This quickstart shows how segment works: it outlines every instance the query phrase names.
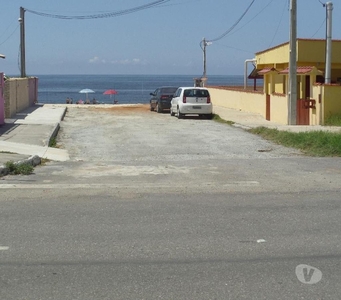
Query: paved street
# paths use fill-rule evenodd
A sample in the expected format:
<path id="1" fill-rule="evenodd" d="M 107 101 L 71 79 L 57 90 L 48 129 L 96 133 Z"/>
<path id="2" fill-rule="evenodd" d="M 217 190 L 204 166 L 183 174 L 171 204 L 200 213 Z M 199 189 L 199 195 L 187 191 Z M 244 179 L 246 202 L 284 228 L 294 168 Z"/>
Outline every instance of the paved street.
<path id="1" fill-rule="evenodd" d="M 307 158 L 297 151 L 269 143 L 238 128 L 190 117 L 180 120 L 165 114 L 152 113 L 145 109 L 94 110 L 73 108 L 69 110 L 62 124 L 58 139 L 59 146 L 68 151 L 71 160 L 67 162 L 49 162 L 35 169 L 35 174 L 28 176 L 7 176 L 0 180 L 1 226 L 0 254 L 1 262 L 0 299 L 338 299 L 341 292 L 340 284 L 341 272 L 339 266 L 341 250 L 340 233 L 340 193 L 341 171 L 339 158 Z"/>

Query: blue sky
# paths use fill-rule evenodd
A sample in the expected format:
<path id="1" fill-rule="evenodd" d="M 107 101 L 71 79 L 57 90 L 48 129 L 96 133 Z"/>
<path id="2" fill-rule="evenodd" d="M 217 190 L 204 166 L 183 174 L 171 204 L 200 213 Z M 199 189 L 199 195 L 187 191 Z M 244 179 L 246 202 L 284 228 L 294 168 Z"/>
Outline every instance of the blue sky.
<path id="1" fill-rule="evenodd" d="M 26 75 L 55 74 L 178 74 L 201 75 L 203 71 L 202 51 L 199 44 L 203 37 L 209 40 L 217 38 L 232 27 L 250 4 L 251 0 L 171 0 L 156 7 L 117 17 L 82 20 L 64 20 L 39 16 L 27 11 L 25 15 L 26 39 Z M 231 33 L 207 47 L 207 75 L 236 75 L 243 74 L 245 60 L 253 58 L 255 53 L 288 41 L 289 37 L 289 0 L 256 0 L 249 11 Z M 0 31 L 0 53 L 5 54 L 7 59 L 0 59 L 0 71 L 13 75 L 20 74 L 18 55 L 20 41 L 19 18 L 20 6 L 33 11 L 65 16 L 76 15 L 89 15 L 126 10 L 153 2 L 156 0 L 61 0 L 56 1 L 36 0 L 11 0 L 2 2 L 0 13 L 1 24 Z M 325 22 L 326 10 L 319 0 L 298 0 L 298 38 L 325 38 Z M 333 13 L 333 39 L 341 39 L 341 4 L 335 1 Z"/>

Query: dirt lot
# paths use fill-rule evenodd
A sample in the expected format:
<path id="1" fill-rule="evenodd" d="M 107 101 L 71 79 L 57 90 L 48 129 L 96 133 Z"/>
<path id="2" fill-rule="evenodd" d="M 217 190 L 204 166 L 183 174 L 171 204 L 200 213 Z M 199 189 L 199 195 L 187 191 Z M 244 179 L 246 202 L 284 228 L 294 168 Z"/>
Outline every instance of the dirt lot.
<path id="1" fill-rule="evenodd" d="M 74 160 L 80 160 L 92 162 L 97 161 L 165 161 L 173 161 L 205 159 L 210 159 L 219 157 L 260 158 L 278 157 L 292 154 L 293 150 L 271 144 L 240 129 L 235 128 L 209 120 L 202 120 L 194 116 L 179 120 L 175 117 L 171 117 L 168 113 L 159 114 L 155 112 L 150 112 L 148 105 L 130 105 L 132 106 L 96 107 L 82 108 L 84 107 L 69 108 L 65 118 L 62 124 L 58 142 L 69 151 L 70 157 Z"/>
<path id="2" fill-rule="evenodd" d="M 130 106 L 117 106 L 108 108 L 99 106 L 76 106 L 69 108 L 61 127 L 57 141 L 59 146 L 68 150 L 71 160 L 64 164 L 55 164 L 52 175 L 62 175 L 65 180 L 71 177 L 78 180 L 90 180 L 97 182 L 112 182 L 118 184 L 129 184 L 158 187 L 160 188 L 169 187 L 171 182 L 180 189 L 213 187 L 225 190 L 229 186 L 239 187 L 248 186 L 255 189 L 259 184 L 259 170 L 265 167 L 258 167 L 264 164 L 270 167 L 266 160 L 276 158 L 293 158 L 299 154 L 293 150 L 269 143 L 241 129 L 218 123 L 211 120 L 203 120 L 195 116 L 189 116 L 179 120 L 168 113 L 159 114 L 149 111 L 148 105 L 132 105 Z"/>
<path id="3" fill-rule="evenodd" d="M 108 108 L 106 107 L 101 106 L 95 107 L 97 106 L 92 106 L 88 107 L 89 111 L 97 111 L 104 112 L 110 114 L 127 114 L 144 113 L 142 112 L 148 113 L 150 112 L 149 105 L 150 104 L 138 104 L 136 105 L 122 105 L 112 106 Z"/>

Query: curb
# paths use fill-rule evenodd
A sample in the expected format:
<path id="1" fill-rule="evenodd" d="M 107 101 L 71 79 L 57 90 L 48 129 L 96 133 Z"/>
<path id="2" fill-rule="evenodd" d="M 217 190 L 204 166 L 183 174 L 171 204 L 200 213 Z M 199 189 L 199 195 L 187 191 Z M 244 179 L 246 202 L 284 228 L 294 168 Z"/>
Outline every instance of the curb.
<path id="1" fill-rule="evenodd" d="M 239 124 L 240 123 L 235 123 L 230 126 L 232 126 L 238 128 L 240 128 L 246 130 L 252 129 L 253 127 L 245 125 Z"/>
<path id="2" fill-rule="evenodd" d="M 37 155 L 33 155 L 35 156 L 32 156 L 27 159 L 26 159 L 19 161 L 13 163 L 16 165 L 25 164 L 29 164 L 33 166 L 34 167 L 41 164 L 41 158 Z M 5 176 L 9 174 L 9 169 L 5 166 L 4 165 L 0 165 L 0 177 Z"/>
<path id="3" fill-rule="evenodd" d="M 60 128 L 60 124 L 58 123 L 57 123 L 51 135 L 50 136 L 49 140 L 48 141 L 48 146 L 49 146 L 51 142 L 58 134 Z"/>

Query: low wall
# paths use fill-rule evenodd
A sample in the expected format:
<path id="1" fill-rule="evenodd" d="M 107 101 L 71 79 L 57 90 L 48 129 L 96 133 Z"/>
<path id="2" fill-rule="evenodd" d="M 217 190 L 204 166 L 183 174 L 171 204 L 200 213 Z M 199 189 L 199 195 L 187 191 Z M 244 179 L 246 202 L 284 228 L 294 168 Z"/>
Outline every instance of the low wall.
<path id="1" fill-rule="evenodd" d="M 272 94 L 270 97 L 270 121 L 286 125 L 288 124 L 288 99 L 287 95 L 283 94 Z"/>
<path id="2" fill-rule="evenodd" d="M 313 99 L 317 102 L 315 104 L 316 108 L 310 108 L 310 125 L 324 125 L 327 118 L 333 115 L 341 115 L 341 86 L 332 84 L 332 85 L 315 84 L 312 89 L 312 95 L 311 99 Z"/>
<path id="3" fill-rule="evenodd" d="M 341 115 L 341 86 L 339 85 L 324 85 L 322 91 L 322 97 L 323 107 L 324 107 L 322 116 L 323 122 L 324 122 L 326 118 L 330 117 L 332 115 Z"/>
<path id="4" fill-rule="evenodd" d="M 213 105 L 248 112 L 259 114 L 266 120 L 266 104 L 267 106 L 266 96 L 263 92 L 251 90 L 245 90 L 241 87 L 219 86 L 209 86 L 208 88 L 210 92 Z M 324 125 L 326 119 L 332 115 L 341 115 L 341 86 L 334 84 L 328 85 L 314 84 L 312 87 L 312 94 L 310 98 L 315 100 L 315 108 L 309 108 L 309 125 Z M 288 96 L 284 94 L 272 93 L 270 98 L 268 110 L 270 111 L 270 121 L 281 124 L 286 125 L 288 124 Z"/>
<path id="5" fill-rule="evenodd" d="M 323 85 L 313 85 L 311 99 L 315 100 L 315 107 L 317 108 L 311 108 L 309 114 L 310 125 L 324 125 L 323 108 L 322 101 Z M 321 103 L 320 101 L 321 98 Z"/>
<path id="6" fill-rule="evenodd" d="M 31 106 L 38 101 L 38 78 L 34 77 L 28 78 L 10 78 L 5 81 L 4 93 L 5 105 L 5 118 L 11 118 L 17 113 Z"/>
<path id="7" fill-rule="evenodd" d="M 213 105 L 234 109 L 249 112 L 260 114 L 262 117 L 266 118 L 266 104 L 265 95 L 263 92 L 250 90 L 245 90 L 236 88 L 222 87 L 218 87 L 212 86 L 208 87 Z"/>

